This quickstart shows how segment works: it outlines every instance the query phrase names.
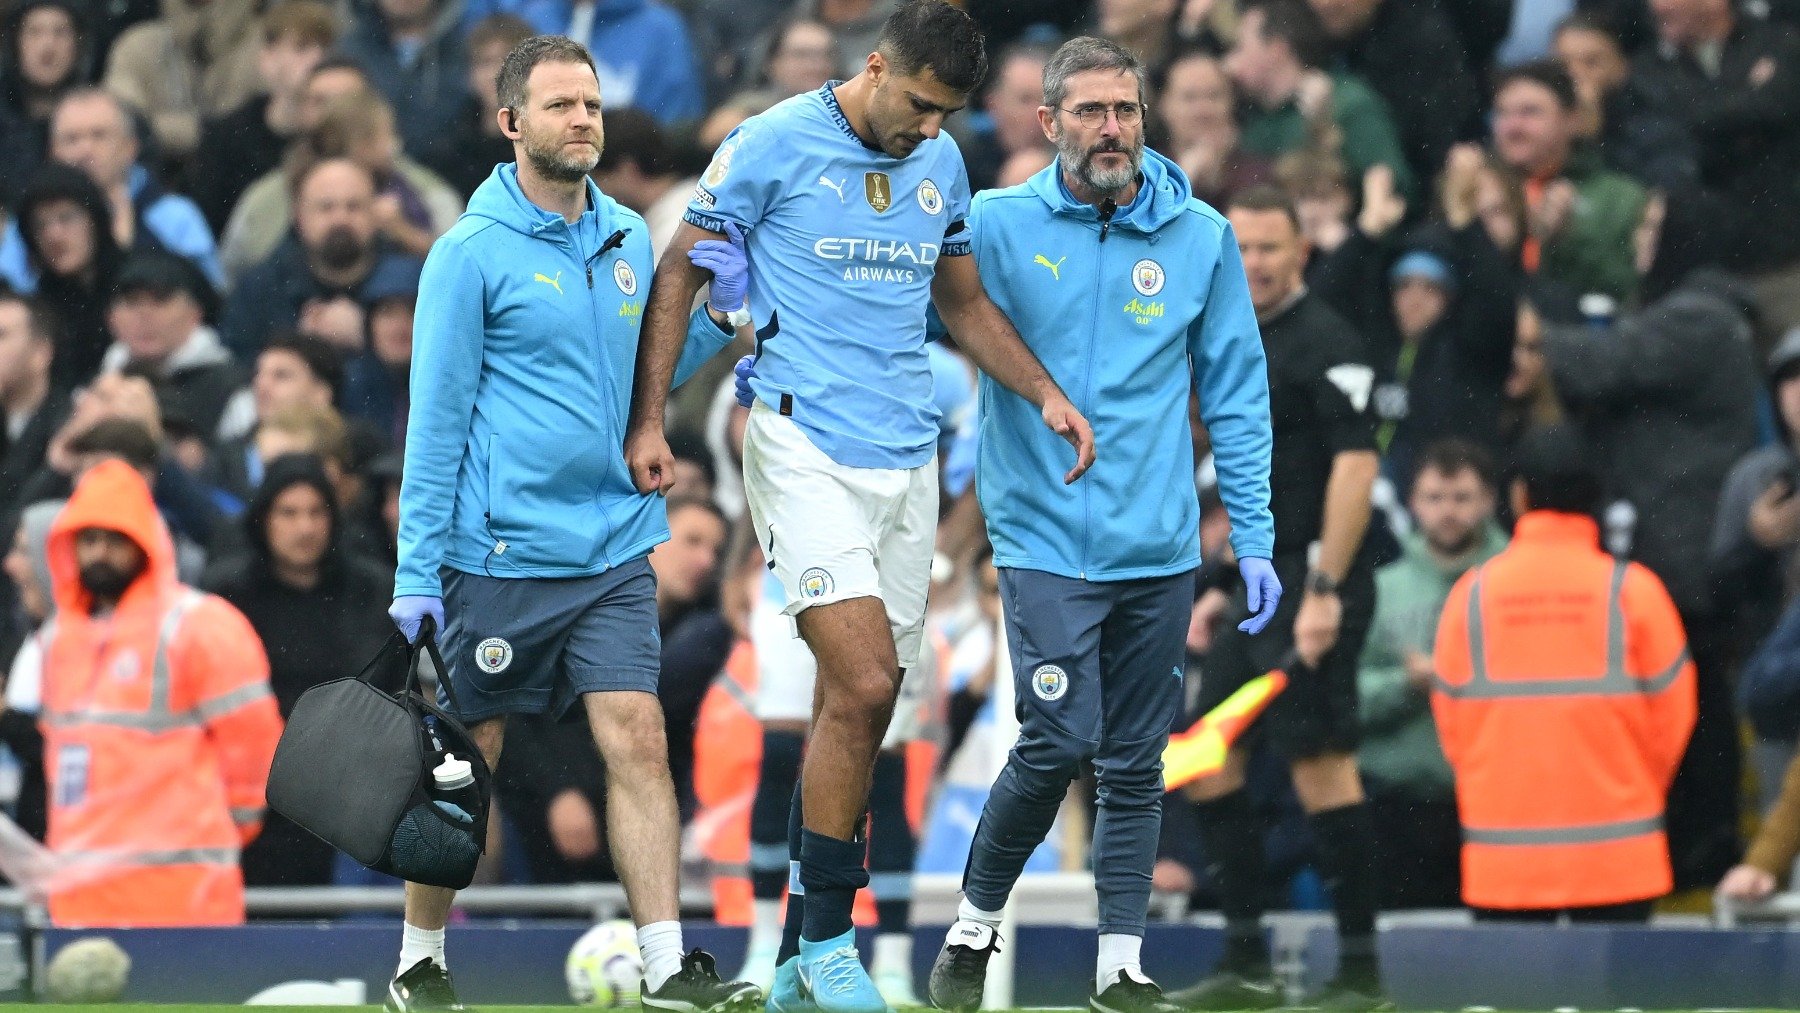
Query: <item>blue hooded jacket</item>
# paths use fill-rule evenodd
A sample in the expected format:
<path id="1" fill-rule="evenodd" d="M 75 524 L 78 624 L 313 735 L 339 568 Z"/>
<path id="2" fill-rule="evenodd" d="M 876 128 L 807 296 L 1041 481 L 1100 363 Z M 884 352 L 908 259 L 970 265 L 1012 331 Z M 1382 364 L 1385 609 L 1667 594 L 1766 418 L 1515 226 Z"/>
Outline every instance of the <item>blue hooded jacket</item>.
<path id="1" fill-rule="evenodd" d="M 1238 557 L 1270 557 L 1274 543 L 1269 484 L 1272 446 L 1266 361 L 1236 241 L 1227 219 L 1197 199 L 1178 166 L 1146 148 L 1138 196 L 1103 226 L 1096 208 L 1073 199 L 1061 180 L 1060 159 L 1020 186 L 977 194 L 970 217 L 975 255 L 987 291 L 1094 429 L 1098 460 L 1086 476 L 1069 486 L 1060 479 L 1073 460 L 1067 443 L 1044 426 L 1038 409 L 983 374 L 980 380 L 980 441 L 977 486 L 998 565 L 1092 580 L 1119 580 L 1171 575 L 1199 566 L 1199 512 L 1188 410 L 1190 385 L 1197 385 Z"/>
<path id="2" fill-rule="evenodd" d="M 479 186 L 459 222 L 434 244 L 424 266 L 415 318 L 410 405 L 400 508 L 395 594 L 441 596 L 440 566 L 503 578 L 587 577 L 642 556 L 669 535 L 661 497 L 637 493 L 622 454 L 643 314 L 652 275 L 651 241 L 643 219 L 588 184 L 589 210 L 573 224 L 530 203 L 518 187 L 516 163 L 506 163 Z M 674 378 L 679 384 L 732 340 L 698 307 Z"/>

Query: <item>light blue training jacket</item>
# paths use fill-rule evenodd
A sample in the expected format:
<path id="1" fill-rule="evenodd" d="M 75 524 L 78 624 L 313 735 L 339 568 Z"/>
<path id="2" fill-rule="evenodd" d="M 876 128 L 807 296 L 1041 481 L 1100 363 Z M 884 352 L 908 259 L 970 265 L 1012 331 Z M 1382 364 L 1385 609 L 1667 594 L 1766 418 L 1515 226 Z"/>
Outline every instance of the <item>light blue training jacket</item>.
<path id="1" fill-rule="evenodd" d="M 998 565 L 1092 580 L 1135 579 L 1175 574 L 1199 566 L 1199 516 L 1188 409 L 1190 385 L 1195 385 L 1214 449 L 1221 491 L 1232 525 L 1231 543 L 1238 557 L 1271 557 L 1274 542 L 1269 480 L 1272 444 L 1265 357 L 1234 234 L 1223 216 L 1196 198 L 1178 166 L 1146 148 L 1139 192 L 1131 206 L 1117 209 L 1104 231 L 1096 208 L 1073 199 L 1062 182 L 1060 160 L 1019 186 L 976 195 L 971 214 L 975 256 L 987 291 L 1094 429 L 1098 461 L 1078 482 L 1065 486 L 1061 477 L 1074 462 L 1070 446 L 1043 424 L 1040 411 L 984 374 L 979 383 L 980 447 L 976 482 Z"/>
<path id="2" fill-rule="evenodd" d="M 642 556 L 669 536 L 663 499 L 637 493 L 622 455 L 643 314 L 652 278 L 650 234 L 642 218 L 588 184 L 589 210 L 573 225 L 529 202 L 518 187 L 515 163 L 502 164 L 475 192 L 464 215 L 432 248 L 424 266 L 415 318 L 410 407 L 401 498 L 395 595 L 441 595 L 440 567 L 510 579 L 586 577 Z M 679 384 L 732 340 L 697 307 L 674 379 Z M 624 240 L 601 252 L 620 230 Z"/>

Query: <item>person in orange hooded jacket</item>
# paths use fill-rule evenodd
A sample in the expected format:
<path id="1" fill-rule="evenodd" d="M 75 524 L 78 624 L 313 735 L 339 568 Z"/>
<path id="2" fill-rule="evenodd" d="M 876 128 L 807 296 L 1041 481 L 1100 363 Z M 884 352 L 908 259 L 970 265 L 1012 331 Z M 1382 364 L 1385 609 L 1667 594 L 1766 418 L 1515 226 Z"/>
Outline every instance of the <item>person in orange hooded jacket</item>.
<path id="1" fill-rule="evenodd" d="M 122 460 L 95 465 L 82 478 L 49 532 L 48 554 L 56 612 L 46 648 L 41 715 L 49 789 L 48 844 L 55 859 L 47 886 L 51 919 L 59 926 L 192 926 L 242 923 L 245 912 L 239 850 L 260 831 L 267 776 L 281 727 L 263 646 L 247 620 L 227 602 L 178 583 L 171 537 L 156 511 L 146 479 Z"/>
<path id="2" fill-rule="evenodd" d="M 1445 754 L 1454 772 L 1463 836 L 1463 900 L 1485 919 L 1516 920 L 1645 921 L 1653 900 L 1670 891 L 1673 877 L 1663 819 L 1669 790 L 1696 719 L 1696 676 L 1680 617 L 1662 581 L 1646 567 L 1605 554 L 1593 516 L 1602 496 L 1590 453 L 1571 430 L 1558 426 L 1527 435 L 1519 447 L 1520 470 L 1511 492 L 1518 523 L 1510 547 L 1460 578 L 1447 600 L 1438 625 L 1432 705 Z"/>

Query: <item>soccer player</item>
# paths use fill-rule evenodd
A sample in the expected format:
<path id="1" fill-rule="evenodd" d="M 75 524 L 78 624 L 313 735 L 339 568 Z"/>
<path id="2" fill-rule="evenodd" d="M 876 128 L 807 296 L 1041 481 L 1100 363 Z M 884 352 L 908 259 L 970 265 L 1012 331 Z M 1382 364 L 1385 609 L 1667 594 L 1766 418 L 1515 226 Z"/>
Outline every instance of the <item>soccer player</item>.
<path id="1" fill-rule="evenodd" d="M 770 1006 L 782 1010 L 808 999 L 829 1013 L 862 1013 L 886 1008 L 856 954 L 850 916 L 855 890 L 868 882 L 861 833 L 873 764 L 903 671 L 918 662 L 937 513 L 936 416 L 924 342 L 928 295 L 979 367 L 1032 404 L 1045 425 L 1077 448 L 1065 482 L 1077 480 L 1094 459 L 1091 428 L 984 292 L 969 253 L 967 180 L 959 150 L 941 130 L 944 117 L 963 106 L 986 68 L 982 36 L 970 17 L 940 0 L 908 0 L 890 17 L 861 74 L 794 98 L 743 124 L 727 138 L 704 175 L 672 250 L 746 229 L 758 336 L 756 399 L 745 437 L 745 486 L 753 523 L 793 616 L 819 665 L 811 735 L 790 830 L 791 905 Z M 625 453 L 640 491 L 665 489 L 674 471 L 661 420 L 691 296 L 706 275 L 680 257 L 664 258 L 649 308 Z"/>
<path id="2" fill-rule="evenodd" d="M 588 179 L 603 145 L 600 90 L 590 52 L 566 37 L 536 36 L 514 48 L 499 71 L 499 129 L 513 141 L 516 162 L 502 165 L 477 190 L 460 222 L 433 245 L 420 285 L 392 617 L 414 643 L 427 616 L 442 633 L 446 666 L 469 728 L 491 767 L 499 760 L 506 714 L 563 713 L 579 696 L 608 772 L 608 836 L 645 959 L 644 1007 L 678 1013 L 751 1008 L 762 999 L 754 985 L 719 981 L 711 957 L 698 949 L 684 955 L 677 894 L 678 817 L 658 697 L 659 652 L 655 581 L 646 555 L 669 535 L 663 503 L 637 494 L 618 450 L 652 260 L 644 219 L 607 197 Z M 444 926 L 454 895 L 449 889 L 408 884 L 400 968 L 386 998 L 389 1010 L 460 1009 L 444 959 Z M 742 271 L 716 271 L 708 307 L 695 310 L 672 344 L 685 348 L 676 377 L 681 380 L 732 338 L 727 311 L 741 308 L 748 281 Z M 691 255 L 714 264 L 723 253 L 703 243 Z"/>
<path id="3" fill-rule="evenodd" d="M 1268 559 L 1274 549 L 1269 486 L 1271 435 L 1265 360 L 1235 237 L 1227 220 L 1198 200 L 1178 166 L 1144 145 L 1145 69 L 1129 51 L 1107 40 L 1082 36 L 1063 45 L 1045 65 L 1040 125 L 1057 150 L 1057 161 L 1020 186 L 979 195 L 970 214 L 974 256 L 990 293 L 1052 375 L 1080 391 L 1076 406 L 1096 421 L 1096 441 L 1108 450 L 1078 488 L 1055 482 L 1057 446 L 1040 431 L 1026 402 L 982 376 L 977 484 L 1000 577 L 1021 722 L 1019 737 L 989 796 L 970 849 L 959 915 L 932 970 L 928 998 L 941 1009 L 978 1009 L 1002 910 L 1029 856 L 1045 837 L 1071 782 L 1086 760 L 1098 771 L 1098 805 L 1092 855 L 1099 902 L 1099 957 L 1089 1007 L 1097 1013 L 1152 1013 L 1175 1010 L 1138 963 L 1160 827 L 1163 749 L 1181 702 L 1185 643 L 1201 552 L 1188 409 L 1190 384 L 1197 388 L 1232 526 L 1231 542 L 1256 607 L 1243 628 L 1255 633 L 1271 618 L 1282 594 Z"/>

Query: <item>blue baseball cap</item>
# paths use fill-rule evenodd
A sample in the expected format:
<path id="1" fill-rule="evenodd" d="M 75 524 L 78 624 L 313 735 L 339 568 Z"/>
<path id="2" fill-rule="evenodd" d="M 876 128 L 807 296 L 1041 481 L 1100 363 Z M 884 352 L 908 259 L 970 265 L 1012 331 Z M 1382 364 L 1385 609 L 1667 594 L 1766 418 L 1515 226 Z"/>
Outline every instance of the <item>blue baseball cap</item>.
<path id="1" fill-rule="evenodd" d="M 1443 257 L 1425 250 L 1413 250 L 1400 257 L 1389 271 L 1389 282 L 1396 285 L 1409 278 L 1421 278 L 1453 293 L 1459 287 L 1449 264 Z"/>

